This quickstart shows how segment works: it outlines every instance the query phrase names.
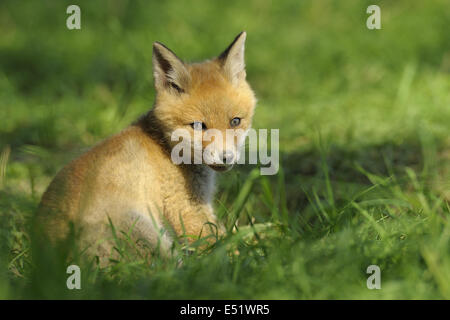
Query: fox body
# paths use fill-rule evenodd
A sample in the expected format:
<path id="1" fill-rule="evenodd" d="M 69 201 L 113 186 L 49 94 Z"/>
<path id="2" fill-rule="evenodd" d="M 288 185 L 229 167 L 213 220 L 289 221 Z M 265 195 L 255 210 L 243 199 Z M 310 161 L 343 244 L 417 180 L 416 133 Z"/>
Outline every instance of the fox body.
<path id="1" fill-rule="evenodd" d="M 250 127 L 256 101 L 254 94 L 246 80 L 244 58 L 245 32 L 239 34 L 229 47 L 218 57 L 201 63 L 188 64 L 179 59 L 174 53 L 160 43 L 153 43 L 153 70 L 156 99 L 153 109 L 121 132 L 103 141 L 70 163 L 58 173 L 43 196 L 37 216 L 38 225 L 52 242 L 62 241 L 68 237 L 72 225 L 79 233 L 79 240 L 90 255 L 97 256 L 104 261 L 110 257 L 114 243 L 112 239 L 111 222 L 116 230 L 131 231 L 131 239 L 144 241 L 164 254 L 169 254 L 172 244 L 185 235 L 190 242 L 197 236 L 206 236 L 214 233 L 223 234 L 224 230 L 214 214 L 212 204 L 214 189 L 215 171 L 227 171 L 239 157 L 239 146 L 245 133 Z M 215 157 L 227 158 L 226 163 L 214 160 L 208 164 L 176 164 L 172 161 L 171 152 L 176 143 L 170 137 L 176 129 L 183 129 L 192 137 L 196 134 L 205 135 L 209 127 L 224 132 L 228 129 L 242 129 L 243 133 L 226 146 L 219 144 L 214 151 Z M 213 142 L 204 141 L 200 146 L 202 150 Z M 168 227 L 174 232 L 161 232 Z"/>

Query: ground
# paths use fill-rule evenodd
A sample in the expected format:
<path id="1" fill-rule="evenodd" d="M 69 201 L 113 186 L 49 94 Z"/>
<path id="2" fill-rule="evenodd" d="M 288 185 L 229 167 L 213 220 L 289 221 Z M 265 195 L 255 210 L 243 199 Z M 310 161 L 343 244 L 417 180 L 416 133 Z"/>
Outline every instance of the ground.
<path id="1" fill-rule="evenodd" d="M 447 0 L 423 1 L 245 1 L 196 1 L 194 5 L 179 1 L 152 2 L 116 0 L 107 2 L 78 1 L 81 11 L 81 30 L 67 30 L 66 23 L 68 1 L 1 1 L 0 6 L 0 182 L 0 298 L 151 298 L 346 299 L 450 299 L 450 42 L 448 36 L 450 4 Z M 154 95 L 151 65 L 152 41 L 161 41 L 187 61 L 201 60 L 219 54 L 242 29 L 247 31 L 246 61 L 248 78 L 258 97 L 254 127 L 280 129 L 281 170 L 276 176 L 260 176 L 256 166 L 245 166 L 221 175 L 214 206 L 231 231 L 233 221 L 238 220 L 238 227 L 212 249 L 182 256 L 183 263 L 155 259 L 150 266 L 144 259 L 130 258 L 125 247 L 117 246 L 123 257 L 107 270 L 82 269 L 82 290 L 68 290 L 64 283 L 67 275 L 55 257 L 34 253 L 28 227 L 42 194 L 54 175 L 64 164 L 90 146 L 121 129 L 152 107 Z M 377 3 L 381 9 L 381 30 L 366 29 L 367 6 Z M 366 285 L 369 265 L 379 265 L 381 272 L 381 290 L 369 290 Z"/>

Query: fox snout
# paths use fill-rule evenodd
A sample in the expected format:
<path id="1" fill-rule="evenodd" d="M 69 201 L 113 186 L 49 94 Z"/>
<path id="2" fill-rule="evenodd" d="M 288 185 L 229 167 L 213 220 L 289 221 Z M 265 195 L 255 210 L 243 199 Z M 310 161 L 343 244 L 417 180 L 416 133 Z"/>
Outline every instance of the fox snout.
<path id="1" fill-rule="evenodd" d="M 234 151 L 230 150 L 226 150 L 221 153 L 222 154 L 221 158 L 222 158 L 219 164 L 209 165 L 213 170 L 222 172 L 223 171 L 227 171 L 231 169 L 233 167 L 237 160 L 236 154 Z"/>
<path id="2" fill-rule="evenodd" d="M 226 149 L 218 148 L 214 148 L 213 143 L 211 147 L 211 145 L 205 149 L 203 156 L 204 156 L 205 163 L 213 169 L 217 171 L 226 171 L 232 168 L 237 161 L 237 152 L 232 148 Z"/>
<path id="3" fill-rule="evenodd" d="M 223 131 L 211 129 L 206 132 L 206 138 L 203 142 L 203 156 L 206 164 L 215 170 L 222 171 L 231 169 L 238 161 L 244 145 L 245 138 L 247 135 L 248 130 L 238 130 L 228 129 Z"/>
<path id="4" fill-rule="evenodd" d="M 222 159 L 223 163 L 230 164 L 234 163 L 236 157 L 235 156 L 235 152 L 234 152 L 230 150 L 226 150 L 222 152 Z"/>
<path id="5" fill-rule="evenodd" d="M 218 155 L 217 157 L 218 161 L 214 162 L 214 164 L 219 165 L 229 166 L 233 166 L 235 164 L 236 160 L 236 155 L 234 151 L 232 150 L 225 150 L 223 151 L 217 151 Z"/>

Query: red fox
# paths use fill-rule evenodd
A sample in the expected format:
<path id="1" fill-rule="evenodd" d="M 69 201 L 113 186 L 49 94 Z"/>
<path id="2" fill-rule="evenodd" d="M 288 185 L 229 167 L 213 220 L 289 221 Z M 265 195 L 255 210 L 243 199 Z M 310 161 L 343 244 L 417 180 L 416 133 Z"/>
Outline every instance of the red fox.
<path id="1" fill-rule="evenodd" d="M 68 235 L 72 224 L 80 233 L 80 241 L 90 255 L 97 256 L 104 262 L 111 256 L 113 245 L 110 222 L 118 230 L 132 230 L 132 239 L 142 239 L 162 253 L 168 255 L 174 242 L 188 236 L 190 242 L 197 236 L 222 235 L 225 231 L 213 212 L 212 199 L 214 192 L 215 172 L 228 170 L 238 158 L 238 138 L 233 145 L 214 150 L 227 161 L 218 161 L 207 164 L 175 164 L 170 156 L 175 143 L 170 137 L 176 129 L 183 129 L 191 135 L 202 134 L 212 128 L 224 132 L 228 129 L 242 129 L 244 135 L 251 126 L 256 100 L 254 93 L 246 80 L 244 53 L 246 33 L 242 31 L 221 55 L 215 58 L 199 63 L 188 64 L 179 59 L 170 49 L 158 42 L 153 43 L 153 72 L 156 97 L 153 108 L 126 129 L 100 143 L 64 167 L 56 176 L 44 194 L 37 215 L 37 220 L 47 236 L 53 242 L 64 240 Z M 202 150 L 211 143 L 205 141 L 201 145 Z M 174 232 L 160 232 L 168 227 Z"/>

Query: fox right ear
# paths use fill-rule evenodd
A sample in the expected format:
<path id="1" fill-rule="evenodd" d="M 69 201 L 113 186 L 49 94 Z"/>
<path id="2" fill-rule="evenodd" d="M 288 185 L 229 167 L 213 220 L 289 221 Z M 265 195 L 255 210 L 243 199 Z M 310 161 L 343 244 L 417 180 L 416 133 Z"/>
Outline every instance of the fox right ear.
<path id="1" fill-rule="evenodd" d="M 190 76 L 184 64 L 172 51 L 162 44 L 156 41 L 153 45 L 153 71 L 155 87 L 157 91 L 168 90 L 179 93 L 185 92 L 189 83 Z"/>
<path id="2" fill-rule="evenodd" d="M 221 65 L 224 72 L 226 76 L 233 84 L 237 84 L 241 80 L 245 79 L 246 75 L 245 66 L 244 54 L 245 48 L 246 32 L 244 31 L 239 34 L 223 53 L 218 57 L 218 60 Z"/>

